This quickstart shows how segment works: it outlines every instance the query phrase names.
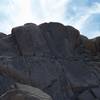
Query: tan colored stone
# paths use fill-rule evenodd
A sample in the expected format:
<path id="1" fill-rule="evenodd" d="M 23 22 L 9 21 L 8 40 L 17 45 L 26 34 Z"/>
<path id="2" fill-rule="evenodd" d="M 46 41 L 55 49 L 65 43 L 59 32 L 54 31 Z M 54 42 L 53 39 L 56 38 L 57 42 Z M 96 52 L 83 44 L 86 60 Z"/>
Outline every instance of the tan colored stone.
<path id="1" fill-rule="evenodd" d="M 96 49 L 95 42 L 91 40 L 86 40 L 84 44 L 84 47 L 92 53 L 96 53 Z"/>

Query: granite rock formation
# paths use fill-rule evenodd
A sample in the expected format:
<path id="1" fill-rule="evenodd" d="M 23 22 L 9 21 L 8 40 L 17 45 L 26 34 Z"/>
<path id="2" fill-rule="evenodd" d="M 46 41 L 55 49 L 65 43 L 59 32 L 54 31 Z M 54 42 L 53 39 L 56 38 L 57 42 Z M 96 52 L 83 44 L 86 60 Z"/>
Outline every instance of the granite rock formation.
<path id="1" fill-rule="evenodd" d="M 0 65 L 4 66 L 5 65 L 11 68 L 14 68 L 27 76 L 31 80 L 36 84 L 30 84 L 40 89 L 52 97 L 53 100 L 100 100 L 100 37 L 97 37 L 93 39 L 89 39 L 86 37 L 80 34 L 78 30 L 71 26 L 64 26 L 63 24 L 51 22 L 49 23 L 45 23 L 38 25 L 32 23 L 28 23 L 22 26 L 17 27 L 13 28 L 11 34 L 9 35 L 4 35 L 0 34 Z M 8 77 L 1 74 L 0 79 L 0 95 L 4 94 L 4 93 L 10 89 L 10 87 L 16 83 L 16 78 L 15 80 L 12 76 Z"/>

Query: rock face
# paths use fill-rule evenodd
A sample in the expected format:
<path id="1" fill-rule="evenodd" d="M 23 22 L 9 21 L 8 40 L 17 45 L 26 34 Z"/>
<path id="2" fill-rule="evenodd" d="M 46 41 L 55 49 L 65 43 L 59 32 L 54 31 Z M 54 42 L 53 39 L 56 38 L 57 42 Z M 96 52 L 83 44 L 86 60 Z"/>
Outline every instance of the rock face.
<path id="1" fill-rule="evenodd" d="M 99 100 L 100 98 L 100 45 L 100 38 L 98 37 L 94 39 L 88 39 L 87 37 L 80 35 L 80 33 L 78 30 L 71 26 L 65 26 L 59 23 L 49 22 L 51 23 L 45 23 L 38 25 L 32 23 L 28 23 L 22 26 L 17 27 L 12 29 L 12 33 L 10 35 L 4 36 L 6 38 L 1 38 L 0 41 L 0 64 L 10 66 L 15 68 L 26 75 L 37 84 L 34 85 L 52 97 L 53 100 Z M 10 86 L 16 83 L 16 81 L 11 79 L 7 77 L 0 76 L 0 96 L 8 90 L 9 91 Z M 24 99 L 26 100 L 31 100 L 31 99 Z M 5 100 L 7 99 L 2 99 Z"/>
<path id="2" fill-rule="evenodd" d="M 0 39 L 6 37 L 7 35 L 1 32 L 0 33 Z"/>
<path id="3" fill-rule="evenodd" d="M 94 40 L 96 47 L 97 52 L 100 52 L 100 37 L 95 38 Z"/>

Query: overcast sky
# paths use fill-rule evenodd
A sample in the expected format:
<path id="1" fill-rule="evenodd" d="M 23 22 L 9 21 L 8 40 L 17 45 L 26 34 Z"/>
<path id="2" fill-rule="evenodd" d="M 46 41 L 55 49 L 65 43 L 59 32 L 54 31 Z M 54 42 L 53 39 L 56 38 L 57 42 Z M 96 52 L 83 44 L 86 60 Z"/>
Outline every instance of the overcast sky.
<path id="1" fill-rule="evenodd" d="M 80 33 L 88 37 L 88 38 L 92 38 L 98 36 L 100 36 L 100 0 L 0 0 L 0 31 L 6 33 L 6 34 L 10 34 L 12 27 L 13 27 L 17 26 L 22 25 L 25 23 L 32 22 L 38 24 L 45 22 L 52 22 L 50 21 L 56 22 L 60 22 L 64 24 L 65 25 L 71 25 L 80 30 Z"/>

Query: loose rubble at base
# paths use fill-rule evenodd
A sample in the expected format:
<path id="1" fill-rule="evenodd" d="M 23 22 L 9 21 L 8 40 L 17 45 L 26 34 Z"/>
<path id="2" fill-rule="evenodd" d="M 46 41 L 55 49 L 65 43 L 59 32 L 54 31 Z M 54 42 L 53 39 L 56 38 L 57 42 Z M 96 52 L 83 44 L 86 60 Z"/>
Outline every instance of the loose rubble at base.
<path id="1" fill-rule="evenodd" d="M 16 82 L 14 79 L 0 75 L 0 96 L 1 94 L 0 100 L 100 100 L 100 37 L 97 37 L 93 39 L 89 39 L 86 37 L 80 34 L 78 30 L 71 26 L 64 26 L 63 24 L 51 22 L 49 23 L 45 23 L 38 25 L 32 23 L 28 23 L 22 26 L 17 27 L 13 28 L 11 34 L 7 35 L 2 33 L 0 33 L 0 65 L 6 65 L 6 66 L 14 68 L 27 76 L 32 80 L 35 82 L 35 87 L 33 83 L 33 92 L 37 93 L 38 88 L 40 90 L 42 94 L 36 96 L 31 94 L 31 92 L 27 91 L 27 92 L 23 89 L 21 90 L 15 86 Z M 47 99 L 45 98 L 39 98 L 40 95 L 47 97 Z M 31 87 L 28 85 L 26 85 L 26 87 Z M 11 99 L 11 98 L 15 98 L 16 99 Z M 11 88 L 13 85 L 13 89 Z M 22 87 L 24 86 L 23 84 Z"/>

